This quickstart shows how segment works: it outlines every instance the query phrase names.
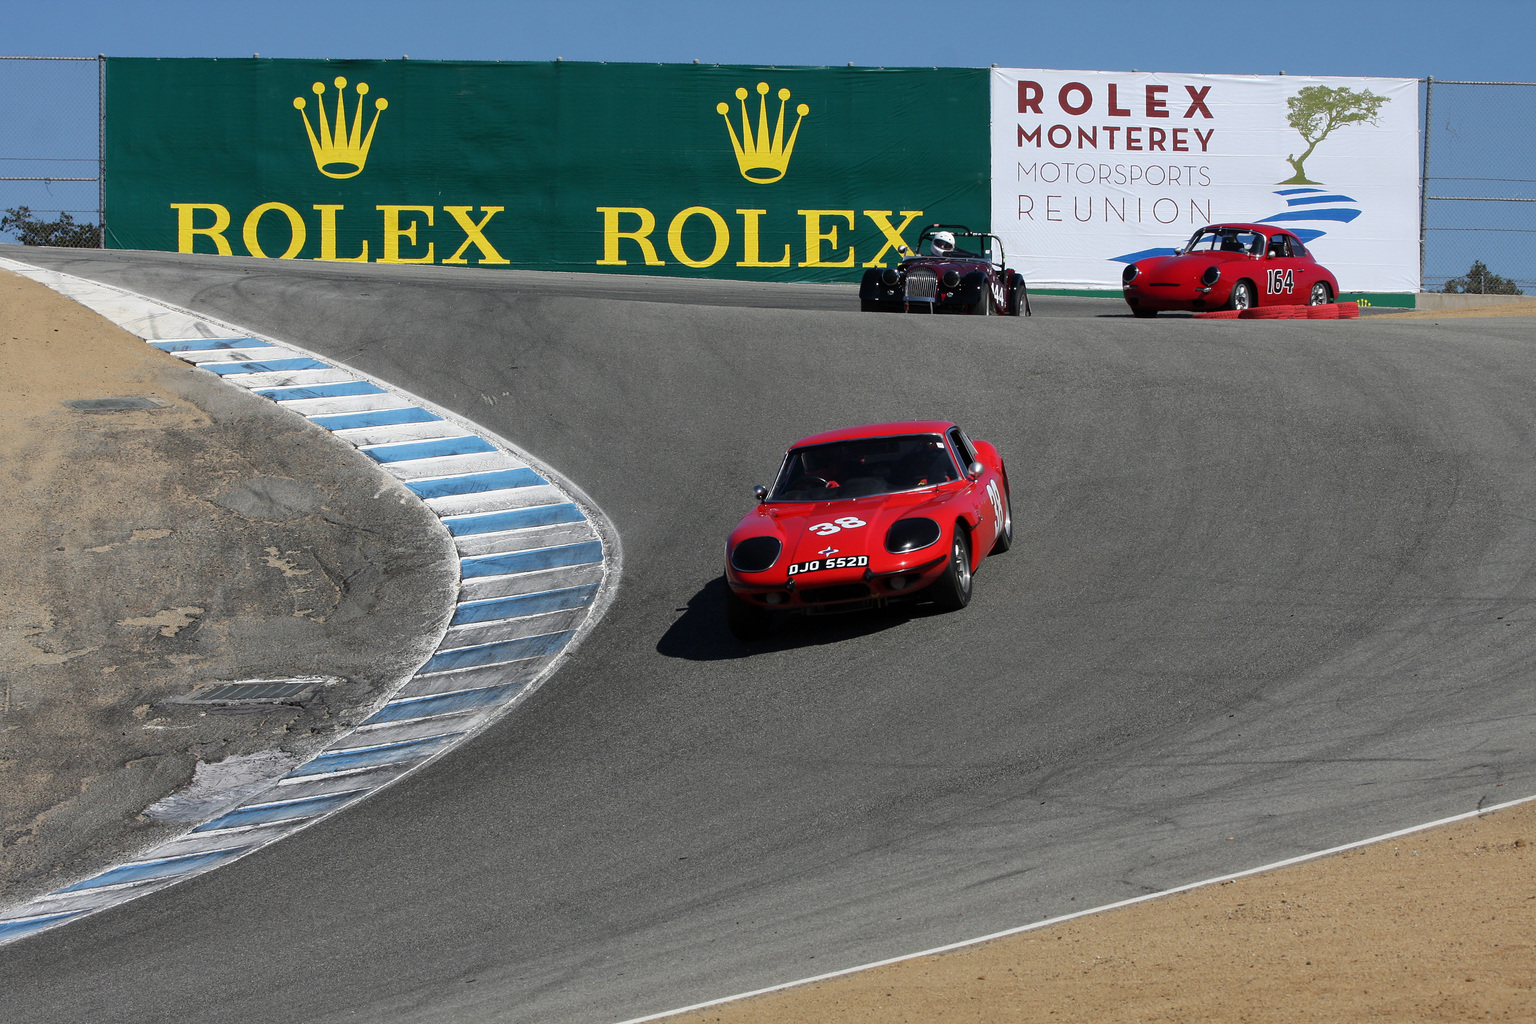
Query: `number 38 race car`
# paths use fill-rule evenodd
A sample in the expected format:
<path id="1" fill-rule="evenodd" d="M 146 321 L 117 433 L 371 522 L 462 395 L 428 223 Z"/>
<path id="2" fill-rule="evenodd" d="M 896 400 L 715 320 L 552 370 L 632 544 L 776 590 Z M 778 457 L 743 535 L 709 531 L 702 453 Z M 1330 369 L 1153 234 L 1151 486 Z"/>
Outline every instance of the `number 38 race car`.
<path id="1" fill-rule="evenodd" d="M 790 447 L 772 489 L 755 488 L 759 503 L 730 534 L 726 547 L 726 616 L 732 632 L 743 641 L 763 638 L 781 613 L 811 614 L 862 609 L 908 600 L 928 600 L 942 610 L 959 610 L 970 602 L 973 574 L 986 554 L 1007 551 L 1013 538 L 1007 472 L 994 445 L 971 441 L 955 423 L 920 420 L 850 428 L 807 437 Z"/>
<path id="2" fill-rule="evenodd" d="M 1297 235 L 1265 224 L 1223 224 L 1203 227 L 1174 255 L 1152 256 L 1127 265 L 1122 275 L 1124 297 L 1135 317 L 1151 317 L 1164 310 L 1212 311 L 1222 309 L 1235 310 L 1284 305 L 1322 305 L 1334 302 L 1338 295 L 1337 278 L 1313 258 Z"/>
<path id="3" fill-rule="evenodd" d="M 866 270 L 859 290 L 862 312 L 902 312 L 1030 315 L 1027 287 L 1021 274 L 1007 267 L 1001 241 L 996 235 L 974 232 L 961 225 L 934 224 L 922 230 L 915 254 L 902 246 L 903 261 L 896 267 Z"/>

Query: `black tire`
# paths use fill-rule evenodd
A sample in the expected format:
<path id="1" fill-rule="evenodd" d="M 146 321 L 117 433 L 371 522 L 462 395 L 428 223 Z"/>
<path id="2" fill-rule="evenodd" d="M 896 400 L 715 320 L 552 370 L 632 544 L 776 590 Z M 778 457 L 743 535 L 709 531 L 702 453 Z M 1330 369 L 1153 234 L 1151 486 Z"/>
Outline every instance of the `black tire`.
<path id="1" fill-rule="evenodd" d="M 1323 305 L 1331 303 L 1333 301 L 1329 287 L 1325 282 L 1318 281 L 1314 283 L 1310 291 L 1308 305 Z"/>
<path id="2" fill-rule="evenodd" d="M 993 314 L 993 304 L 990 285 L 983 283 L 979 300 L 970 307 L 969 312 L 973 315 L 989 316 Z"/>
<path id="3" fill-rule="evenodd" d="M 964 528 L 958 524 L 954 528 L 950 557 L 943 574 L 929 589 L 936 606 L 943 611 L 957 611 L 967 606 L 971 598 L 973 587 L 973 577 L 970 566 L 970 539 Z"/>
<path id="4" fill-rule="evenodd" d="M 1004 509 L 1004 522 L 990 554 L 994 555 L 1004 553 L 1012 547 L 1014 529 L 1011 510 L 1011 496 L 1006 478 L 1003 480 L 1002 494 Z"/>
<path id="5" fill-rule="evenodd" d="M 1132 309 L 1133 317 L 1140 318 L 1155 318 L 1158 314 L 1157 310 Z"/>
<path id="6" fill-rule="evenodd" d="M 1242 310 L 1254 308 L 1256 295 L 1253 285 L 1246 280 L 1241 280 L 1234 285 L 1226 308 L 1230 310 Z"/>
<path id="7" fill-rule="evenodd" d="M 724 600 L 727 623 L 732 635 L 738 640 L 744 642 L 753 642 L 763 640 L 772 632 L 774 615 L 766 609 L 748 602 L 727 588 Z"/>
<path id="8" fill-rule="evenodd" d="M 879 312 L 878 304 L 872 300 L 861 300 L 860 307 L 861 312 Z"/>

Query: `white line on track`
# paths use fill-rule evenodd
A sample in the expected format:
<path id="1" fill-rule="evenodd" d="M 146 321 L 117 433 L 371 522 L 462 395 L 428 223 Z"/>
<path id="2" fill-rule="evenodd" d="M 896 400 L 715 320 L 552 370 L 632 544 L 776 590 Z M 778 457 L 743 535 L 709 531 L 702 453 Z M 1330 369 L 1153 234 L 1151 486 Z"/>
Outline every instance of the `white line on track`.
<path id="1" fill-rule="evenodd" d="M 626 1020 L 617 1024 L 641 1024 L 875 969 L 899 963 L 945 953 L 1111 911 L 1284 868 L 1500 811 L 1534 801 L 1536 796 L 1527 796 L 1517 799 L 1339 846 L 1204 880 L 980 936 L 925 950 L 774 985 Z"/>

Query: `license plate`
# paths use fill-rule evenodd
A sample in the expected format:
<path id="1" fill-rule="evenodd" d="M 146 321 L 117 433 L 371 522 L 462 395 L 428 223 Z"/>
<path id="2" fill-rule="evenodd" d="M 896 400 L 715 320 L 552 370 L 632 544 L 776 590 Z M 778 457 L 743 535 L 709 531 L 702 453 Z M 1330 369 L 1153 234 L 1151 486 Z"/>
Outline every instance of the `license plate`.
<path id="1" fill-rule="evenodd" d="M 866 567 L 868 563 L 868 556 L 840 556 L 817 559 L 789 565 L 788 572 L 790 576 L 833 569 Z"/>

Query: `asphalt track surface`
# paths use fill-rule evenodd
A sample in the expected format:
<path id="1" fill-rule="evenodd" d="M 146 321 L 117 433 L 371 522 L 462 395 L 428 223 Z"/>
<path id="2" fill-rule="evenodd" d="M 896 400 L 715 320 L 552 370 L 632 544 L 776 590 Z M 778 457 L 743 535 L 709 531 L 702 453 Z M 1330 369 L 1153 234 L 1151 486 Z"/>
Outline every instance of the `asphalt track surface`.
<path id="1" fill-rule="evenodd" d="M 0 1017 L 7 1021 L 615 1021 L 950 942 L 1317 850 L 1536 792 L 1536 516 L 1536 321 L 1133 321 L 1114 301 L 1038 298 L 1033 319 L 859 315 L 851 290 L 6 248 L 6 254 L 191 307 L 343 361 L 484 424 L 562 470 L 602 507 L 619 531 L 626 569 L 613 607 L 569 664 L 499 726 L 363 804 L 216 873 L 0 950 Z M 866 615 L 820 620 L 751 650 L 729 639 L 719 610 L 722 540 L 794 438 L 841 424 L 914 417 L 953 417 L 1006 456 L 1018 534 L 1012 551 L 983 563 L 971 607 L 957 614 Z"/>

